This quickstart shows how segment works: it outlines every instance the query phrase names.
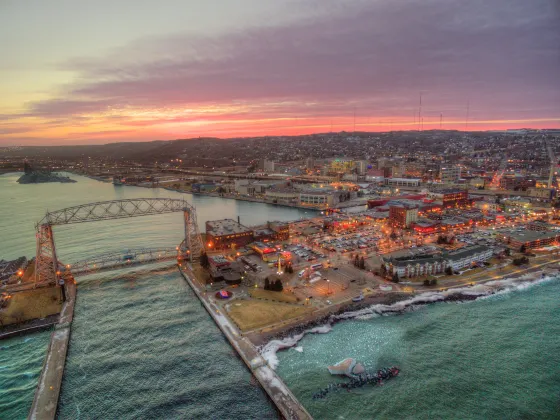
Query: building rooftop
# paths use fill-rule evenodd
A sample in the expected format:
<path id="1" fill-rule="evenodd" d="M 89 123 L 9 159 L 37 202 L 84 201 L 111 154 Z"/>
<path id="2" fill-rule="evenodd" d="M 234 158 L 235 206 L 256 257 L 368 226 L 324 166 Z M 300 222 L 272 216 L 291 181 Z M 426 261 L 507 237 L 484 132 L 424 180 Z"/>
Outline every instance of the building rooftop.
<path id="1" fill-rule="evenodd" d="M 208 258 L 211 264 L 217 265 L 228 264 L 231 262 L 222 255 L 211 255 L 213 256 L 209 256 Z"/>
<path id="2" fill-rule="evenodd" d="M 412 182 L 419 182 L 422 180 L 418 178 L 406 178 L 390 177 L 392 178 L 387 178 L 388 180 L 395 181 Z"/>
<path id="3" fill-rule="evenodd" d="M 522 232 L 515 232 L 505 233 L 504 235 L 510 238 L 515 241 L 522 242 L 531 242 L 544 239 L 549 239 L 554 238 L 559 236 L 559 233 L 554 231 L 535 231 L 527 230 Z"/>
<path id="4" fill-rule="evenodd" d="M 290 186 L 274 185 L 269 189 L 270 192 L 287 193 L 299 193 L 299 191 L 293 187 Z"/>
<path id="5" fill-rule="evenodd" d="M 437 193 L 442 194 L 454 194 L 463 193 L 467 192 L 467 190 L 458 188 L 445 188 L 447 189 L 442 189 L 437 191 Z"/>
<path id="6" fill-rule="evenodd" d="M 206 232 L 214 236 L 221 236 L 239 233 L 243 233 L 252 231 L 251 229 L 243 225 L 232 219 L 224 219 L 222 220 L 218 220 L 210 221 L 206 222 Z"/>
<path id="7" fill-rule="evenodd" d="M 480 245 L 469 246 L 465 247 L 452 251 L 446 253 L 446 258 L 452 260 L 460 260 L 468 257 L 472 255 L 482 253 L 488 251 L 490 248 Z"/>

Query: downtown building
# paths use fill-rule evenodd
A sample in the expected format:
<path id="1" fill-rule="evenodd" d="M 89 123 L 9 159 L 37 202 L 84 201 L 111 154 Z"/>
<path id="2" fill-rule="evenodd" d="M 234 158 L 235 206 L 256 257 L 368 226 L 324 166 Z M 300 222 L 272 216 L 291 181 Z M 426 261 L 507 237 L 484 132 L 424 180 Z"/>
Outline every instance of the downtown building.
<path id="1" fill-rule="evenodd" d="M 232 219 L 224 219 L 222 220 L 207 221 L 205 226 L 206 228 L 206 234 L 207 248 L 215 250 L 233 248 L 240 248 L 245 246 L 253 241 L 253 230 Z"/>
<path id="2" fill-rule="evenodd" d="M 398 228 L 405 229 L 410 228 L 411 225 L 418 220 L 418 207 L 414 205 L 410 205 L 405 203 L 396 203 L 390 205 L 389 210 L 389 221 L 392 226 Z"/>
<path id="3" fill-rule="evenodd" d="M 488 247 L 480 245 L 466 246 L 453 251 L 444 251 L 439 253 L 397 257 L 383 257 L 382 263 L 385 267 L 387 273 L 392 276 L 395 272 L 400 278 L 410 278 L 440 274 L 444 272 L 449 266 L 454 271 L 458 271 L 467 269 L 483 263 L 493 257 L 493 250 Z"/>

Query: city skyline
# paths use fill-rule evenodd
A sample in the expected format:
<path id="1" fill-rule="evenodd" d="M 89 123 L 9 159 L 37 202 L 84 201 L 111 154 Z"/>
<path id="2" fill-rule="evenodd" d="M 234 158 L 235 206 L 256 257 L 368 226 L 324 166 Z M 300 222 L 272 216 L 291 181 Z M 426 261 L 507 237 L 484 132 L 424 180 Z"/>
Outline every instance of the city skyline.
<path id="1" fill-rule="evenodd" d="M 529 4 L 521 0 L 492 2 L 426 1 L 369 2 L 355 1 L 344 4 L 311 1 L 275 3 L 247 0 L 240 2 L 184 2 L 144 3 L 142 7 L 127 1 L 114 5 L 102 1 L 85 7 L 65 1 L 53 5 L 9 2 L 0 5 L 0 30 L 6 42 L 0 49 L 5 60 L 0 65 L 0 145 L 92 144 L 119 141 L 164 140 L 202 136 L 229 137 L 273 135 L 292 135 L 342 130 L 379 131 L 419 129 L 435 129 L 482 130 L 516 128 L 551 128 L 560 127 L 560 30 L 557 26 L 560 10 L 553 1 L 543 0 Z"/>

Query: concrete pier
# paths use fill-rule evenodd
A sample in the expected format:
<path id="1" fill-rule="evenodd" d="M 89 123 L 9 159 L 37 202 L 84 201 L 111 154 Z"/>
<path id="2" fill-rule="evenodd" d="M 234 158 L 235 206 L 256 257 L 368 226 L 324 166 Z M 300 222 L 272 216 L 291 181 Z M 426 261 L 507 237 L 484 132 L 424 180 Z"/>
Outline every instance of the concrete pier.
<path id="1" fill-rule="evenodd" d="M 67 299 L 60 314 L 59 322 L 51 336 L 51 340 L 49 346 L 30 412 L 29 413 L 28 419 L 47 420 L 55 419 L 57 410 L 58 402 L 65 364 L 70 335 L 70 327 L 72 322 L 76 297 L 76 285 L 72 279 L 66 282 L 65 286 Z"/>
<path id="2" fill-rule="evenodd" d="M 221 311 L 219 307 L 212 301 L 212 297 L 207 294 L 205 290 L 202 290 L 194 280 L 194 275 L 190 269 L 184 267 L 178 267 L 182 275 L 198 297 L 203 305 L 231 344 L 251 371 L 262 387 L 276 406 L 283 418 L 291 420 L 300 420 L 313 419 L 310 415 L 276 373 L 267 363 L 249 340 L 239 334 L 237 329 Z"/>

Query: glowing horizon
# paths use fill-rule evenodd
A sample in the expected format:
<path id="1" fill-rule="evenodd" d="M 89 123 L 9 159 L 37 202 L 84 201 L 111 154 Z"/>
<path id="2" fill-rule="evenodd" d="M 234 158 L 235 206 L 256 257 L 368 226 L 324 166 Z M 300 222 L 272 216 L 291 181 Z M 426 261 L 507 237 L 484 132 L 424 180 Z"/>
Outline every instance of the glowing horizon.
<path id="1" fill-rule="evenodd" d="M 437 129 L 441 129 L 478 131 L 529 128 L 560 128 L 560 28 L 556 24 L 560 11 L 545 0 L 537 0 L 529 5 L 523 0 L 498 0 L 489 4 L 482 2 L 399 0 L 371 4 L 353 0 L 342 6 L 334 1 L 303 0 L 286 8 L 276 2 L 241 0 L 237 7 L 213 0 L 203 6 L 193 1 L 166 0 L 165 4 L 178 13 L 166 13 L 160 21 L 151 16 L 157 5 L 133 14 L 127 24 L 102 30 L 110 2 L 100 1 L 86 17 L 79 6 L 69 2 L 53 10 L 39 1 L 32 12 L 18 2 L 0 7 L 0 28 L 5 28 L 7 42 L 0 50 L 6 60 L 0 66 L 0 145 L 90 144 L 123 141 L 167 140 L 200 137 L 282 136 L 343 131 L 394 131 L 419 129 L 418 114 L 423 118 L 423 130 Z M 24 38 L 17 36 L 17 26 L 33 15 L 51 14 L 54 21 L 37 24 Z M 82 27 L 75 40 L 65 36 L 71 22 Z M 134 10 L 131 0 L 116 6 L 124 13 Z M 152 23 L 147 33 L 144 28 L 146 22 Z M 253 12 L 243 13 L 243 6 Z"/>

